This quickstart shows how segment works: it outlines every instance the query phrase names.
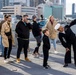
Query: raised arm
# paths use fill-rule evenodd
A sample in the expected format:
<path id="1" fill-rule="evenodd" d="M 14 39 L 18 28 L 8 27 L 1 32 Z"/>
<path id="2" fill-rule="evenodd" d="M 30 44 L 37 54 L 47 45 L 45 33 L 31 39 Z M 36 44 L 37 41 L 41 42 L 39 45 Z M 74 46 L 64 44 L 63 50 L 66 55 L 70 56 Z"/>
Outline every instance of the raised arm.
<path id="1" fill-rule="evenodd" d="M 76 24 L 76 19 L 75 19 L 70 23 L 69 27 L 70 27 Z"/>

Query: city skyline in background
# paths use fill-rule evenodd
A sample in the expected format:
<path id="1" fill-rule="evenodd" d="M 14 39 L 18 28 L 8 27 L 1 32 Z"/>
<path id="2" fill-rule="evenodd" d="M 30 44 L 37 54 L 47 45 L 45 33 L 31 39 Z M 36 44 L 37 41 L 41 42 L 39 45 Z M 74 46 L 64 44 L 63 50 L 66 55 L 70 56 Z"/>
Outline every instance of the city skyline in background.
<path id="1" fill-rule="evenodd" d="M 1 5 L 0 3 L 0 8 L 1 10 L 1 6 L 4 7 L 2 6 L 7 6 L 9 2 L 9 5 L 14 5 L 10 3 L 17 2 L 21 2 L 25 4 L 23 5 L 30 6 L 28 5 L 33 6 L 35 6 L 39 4 L 39 3 L 43 3 L 44 0 L 0 0 Z M 72 4 L 75 3 L 76 3 L 76 0 L 69 0 L 71 1 L 67 0 L 66 1 L 66 6 L 65 4 L 66 8 L 66 15 L 72 14 Z M 76 11 L 76 5 L 75 7 L 75 13 Z M 1 2 L 4 1 L 5 3 L 5 4 Z M 54 0 L 49 0 L 52 1 Z M 61 0 L 63 1 L 65 0 Z M 4 5 L 2 5 L 2 4 L 3 4 Z"/>
<path id="2" fill-rule="evenodd" d="M 67 0 L 66 1 L 66 15 L 72 14 L 72 4 L 75 3 L 76 3 L 76 0 L 69 0 L 71 1 Z M 26 2 L 26 0 L 14 0 L 15 1 L 21 1 Z M 13 0 L 12 0 L 12 1 L 13 1 Z"/>

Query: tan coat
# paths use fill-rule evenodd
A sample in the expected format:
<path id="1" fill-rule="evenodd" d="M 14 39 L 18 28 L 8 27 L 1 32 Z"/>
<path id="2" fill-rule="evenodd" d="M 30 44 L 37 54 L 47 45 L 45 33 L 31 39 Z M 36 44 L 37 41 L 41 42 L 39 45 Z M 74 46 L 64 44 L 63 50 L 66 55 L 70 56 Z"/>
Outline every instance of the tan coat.
<path id="1" fill-rule="evenodd" d="M 11 24 L 9 28 L 9 25 L 8 27 L 7 21 L 3 23 L 1 31 L 2 41 L 4 47 L 9 47 L 8 37 L 5 35 L 5 33 L 10 31 L 10 28 L 11 27 L 13 26 Z M 12 44 L 14 44 L 13 34 L 12 37 Z"/>
<path id="2" fill-rule="evenodd" d="M 49 38 L 54 39 L 58 38 L 57 37 L 57 32 L 54 28 L 57 23 L 58 22 L 54 21 L 53 26 L 49 20 L 46 25 L 46 27 L 49 31 L 50 35 L 49 34 Z"/>
<path id="3" fill-rule="evenodd" d="M 2 25 L 5 21 L 6 20 L 2 20 L 0 23 L 0 36 L 1 34 L 1 29 Z"/>

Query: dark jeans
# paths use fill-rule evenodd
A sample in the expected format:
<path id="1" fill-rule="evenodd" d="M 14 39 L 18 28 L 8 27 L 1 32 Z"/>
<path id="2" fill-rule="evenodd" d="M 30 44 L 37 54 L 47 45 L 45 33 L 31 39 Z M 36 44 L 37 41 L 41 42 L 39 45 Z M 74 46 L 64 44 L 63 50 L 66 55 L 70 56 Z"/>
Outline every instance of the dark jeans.
<path id="1" fill-rule="evenodd" d="M 36 54 L 34 53 L 39 53 L 39 48 L 41 44 L 42 36 L 41 35 L 36 37 L 35 38 L 37 43 L 37 47 L 35 49 L 33 53 Z"/>
<path id="2" fill-rule="evenodd" d="M 9 49 L 8 47 L 4 47 L 4 59 L 10 58 L 10 56 L 12 48 L 12 40 L 10 39 L 8 39 L 9 43 Z M 8 51 L 7 52 L 7 50 L 8 50 Z"/>
<path id="3" fill-rule="evenodd" d="M 22 48 L 24 48 L 24 53 L 26 59 L 27 55 L 28 50 L 27 52 L 29 44 L 29 40 L 24 40 L 20 38 L 18 38 L 18 46 L 17 55 L 17 59 L 20 58 L 20 53 L 21 55 Z"/>
<path id="4" fill-rule="evenodd" d="M 43 56 L 44 54 L 43 65 L 44 67 L 48 65 L 47 63 L 49 55 L 49 50 L 45 49 L 43 49 Z"/>

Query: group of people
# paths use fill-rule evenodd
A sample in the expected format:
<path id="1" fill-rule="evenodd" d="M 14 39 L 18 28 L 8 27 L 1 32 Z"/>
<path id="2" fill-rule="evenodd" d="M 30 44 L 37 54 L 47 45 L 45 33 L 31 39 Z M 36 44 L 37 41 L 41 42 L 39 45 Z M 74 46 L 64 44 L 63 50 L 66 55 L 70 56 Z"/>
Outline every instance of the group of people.
<path id="1" fill-rule="evenodd" d="M 51 48 L 51 41 L 52 41 L 54 46 L 55 52 L 56 53 L 58 53 L 56 49 L 56 42 L 57 34 L 58 32 L 56 31 L 59 31 L 59 38 L 62 44 L 66 49 L 65 59 L 65 63 L 64 67 L 67 67 L 70 62 L 71 64 L 71 45 L 73 45 L 74 55 L 75 65 L 76 67 L 76 48 L 75 50 L 76 42 L 76 35 L 72 32 L 73 31 L 69 28 L 76 23 L 76 21 L 75 20 L 71 22 L 69 26 L 68 25 L 64 27 L 63 28 L 60 24 L 59 25 L 56 21 L 53 16 L 50 16 L 46 24 L 44 29 L 42 29 L 41 25 L 42 27 L 44 23 L 43 22 L 43 17 L 41 14 L 41 18 L 42 18 L 40 22 L 37 22 L 37 18 L 36 15 L 32 16 L 33 23 L 31 24 L 28 20 L 28 15 L 23 15 L 21 20 L 17 23 L 15 31 L 16 31 L 17 35 L 18 46 L 17 53 L 17 60 L 16 60 L 18 64 L 20 61 L 20 55 L 23 48 L 24 54 L 24 60 L 29 61 L 30 63 L 30 59 L 28 57 L 29 40 L 29 38 L 31 29 L 34 37 L 35 37 L 37 44 L 37 45 L 34 50 L 33 54 L 34 56 L 38 56 L 39 54 L 39 48 L 41 44 L 42 39 L 43 41 L 43 67 L 46 69 L 48 69 L 49 66 L 47 62 L 48 61 L 50 46 Z M 12 45 L 14 45 L 14 41 L 12 31 L 11 19 L 11 15 L 6 15 L 4 16 L 5 20 L 3 20 L 0 24 L 1 35 L 2 41 L 1 40 L 2 46 L 2 55 L 4 58 L 4 63 L 7 63 L 9 58 L 10 58 L 11 51 L 12 49 Z M 42 34 L 43 31 L 43 36 Z M 65 42 L 64 40 L 65 38 Z"/>

